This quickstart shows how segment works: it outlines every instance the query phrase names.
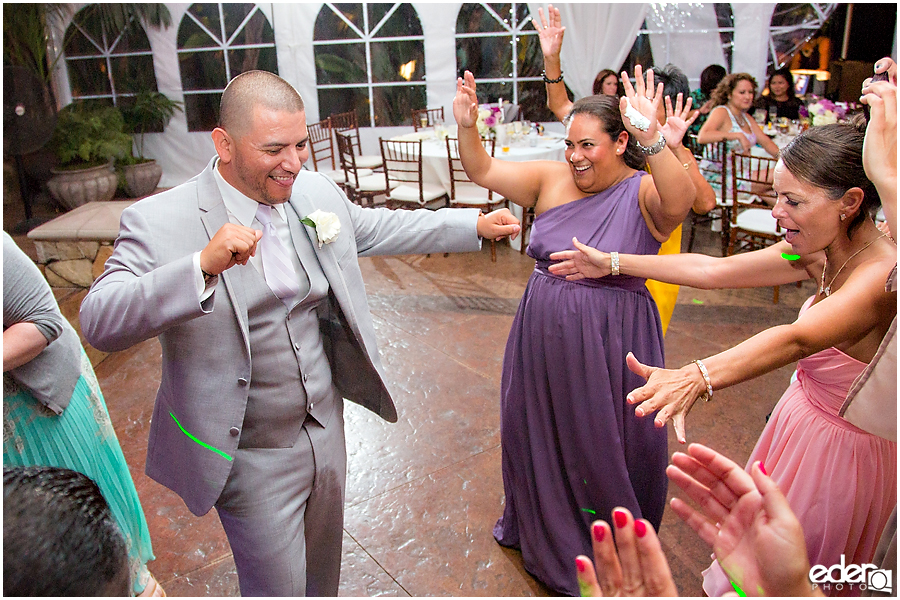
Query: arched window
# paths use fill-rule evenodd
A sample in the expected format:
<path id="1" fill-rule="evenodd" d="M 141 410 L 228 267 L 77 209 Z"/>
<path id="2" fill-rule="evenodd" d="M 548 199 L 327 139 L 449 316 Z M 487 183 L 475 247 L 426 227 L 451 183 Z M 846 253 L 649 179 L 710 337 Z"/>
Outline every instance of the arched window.
<path id="1" fill-rule="evenodd" d="M 423 30 L 415 9 L 408 3 L 358 3 L 354 4 L 325 4 L 318 14 L 314 28 L 314 51 L 320 117 L 355 110 L 361 126 L 384 126 L 411 125 L 411 110 L 425 107 L 426 98 Z"/>
<path id="2" fill-rule="evenodd" d="M 541 75 L 543 62 L 538 35 L 532 23 L 527 3 L 467 3 L 462 5 L 458 15 L 456 29 L 457 73 L 461 74 L 466 70 L 471 71 L 475 77 L 479 102 L 495 102 L 500 99 L 517 104 L 523 109 L 523 118 L 535 121 L 548 121 L 556 119 L 546 106 L 546 94 Z"/>
<path id="3" fill-rule="evenodd" d="M 220 97 L 228 82 L 237 75 L 250 70 L 265 70 L 278 74 L 274 32 L 268 20 L 255 3 L 198 3 L 190 6 L 180 24 L 177 37 L 179 67 L 184 94 L 185 110 L 189 131 L 211 131 L 217 126 Z"/>
<path id="4" fill-rule="evenodd" d="M 770 49 L 768 65 L 770 71 L 780 68 L 790 63 L 792 57 L 804 43 L 815 36 L 824 26 L 836 8 L 837 4 L 806 3 L 808 4 L 777 4 L 773 12 L 770 27 Z"/>
<path id="5" fill-rule="evenodd" d="M 123 30 L 114 35 L 109 34 L 103 26 L 98 12 L 90 5 L 76 12 L 65 34 L 65 59 L 72 96 L 76 100 L 93 100 L 110 105 L 119 105 L 140 91 L 158 91 L 149 40 L 140 22 L 132 15 Z"/>

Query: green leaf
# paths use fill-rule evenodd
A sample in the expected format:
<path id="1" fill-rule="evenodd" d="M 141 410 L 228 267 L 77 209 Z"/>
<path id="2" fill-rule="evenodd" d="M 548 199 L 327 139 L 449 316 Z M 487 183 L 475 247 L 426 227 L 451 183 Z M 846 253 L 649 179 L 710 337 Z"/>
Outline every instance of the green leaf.
<path id="1" fill-rule="evenodd" d="M 300 219 L 300 222 L 305 225 L 306 225 L 315 229 L 316 225 L 314 221 L 307 217 Z"/>

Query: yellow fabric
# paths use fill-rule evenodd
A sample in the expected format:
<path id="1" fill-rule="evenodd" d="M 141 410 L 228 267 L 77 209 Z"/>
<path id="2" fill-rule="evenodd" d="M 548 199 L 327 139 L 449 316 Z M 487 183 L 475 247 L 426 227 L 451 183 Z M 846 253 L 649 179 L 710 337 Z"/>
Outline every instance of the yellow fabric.
<path id="1" fill-rule="evenodd" d="M 646 285 L 657 306 L 660 315 L 663 333 L 665 335 L 675 307 L 680 286 L 671 284 L 663 283 L 653 280 L 647 279 Z M 667 241 L 662 244 L 658 254 L 660 255 L 680 253 L 682 233 L 682 225 L 679 225 L 670 236 Z"/>

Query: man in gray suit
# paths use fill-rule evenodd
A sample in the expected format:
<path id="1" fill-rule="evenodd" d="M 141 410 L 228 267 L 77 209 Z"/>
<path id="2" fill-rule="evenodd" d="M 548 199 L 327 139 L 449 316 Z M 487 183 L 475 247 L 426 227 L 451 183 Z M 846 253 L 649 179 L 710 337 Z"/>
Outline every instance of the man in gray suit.
<path id="1" fill-rule="evenodd" d="M 478 210 L 396 211 L 355 206 L 327 177 L 300 169 L 308 154 L 308 136 L 302 98 L 287 82 L 268 72 L 256 71 L 236 76 L 223 93 L 219 127 L 212 132 L 217 155 L 200 175 L 173 189 L 136 203 L 123 212 L 114 252 L 82 304 L 80 317 L 86 341 L 105 352 L 121 350 L 158 335 L 163 353 L 162 374 L 151 425 L 146 474 L 179 494 L 193 514 L 202 515 L 215 505 L 233 551 L 242 595 L 337 595 L 339 581 L 346 461 L 342 397 L 359 403 L 392 423 L 398 416 L 385 383 L 357 256 L 479 250 L 482 239 L 517 234 L 519 223 L 506 208 L 484 216 Z M 314 227 L 308 216 L 326 214 Z"/>

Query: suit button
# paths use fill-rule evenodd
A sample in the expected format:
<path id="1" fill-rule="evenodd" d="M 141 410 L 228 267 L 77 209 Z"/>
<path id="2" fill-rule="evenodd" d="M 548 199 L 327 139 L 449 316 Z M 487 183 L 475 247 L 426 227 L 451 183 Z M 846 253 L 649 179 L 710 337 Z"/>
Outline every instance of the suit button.
<path id="1" fill-rule="evenodd" d="M 245 378 L 242 377 L 238 379 L 238 384 L 241 386 L 245 386 L 248 384 L 248 380 Z"/>
<path id="2" fill-rule="evenodd" d="M 229 432 L 231 436 L 235 437 L 239 435 L 240 432 L 239 428 L 235 427 L 232 427 Z"/>

